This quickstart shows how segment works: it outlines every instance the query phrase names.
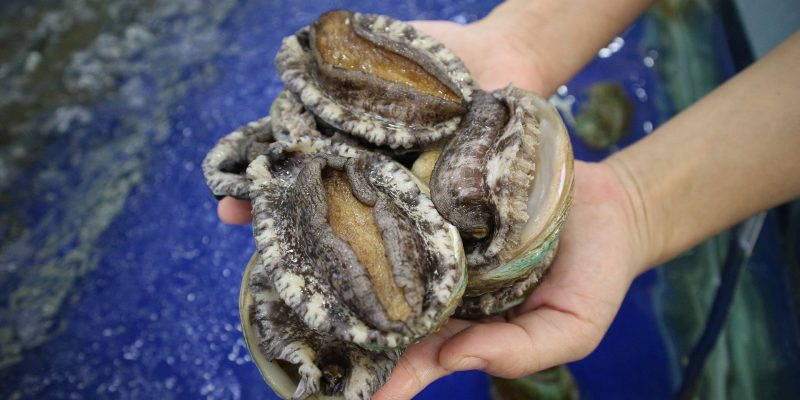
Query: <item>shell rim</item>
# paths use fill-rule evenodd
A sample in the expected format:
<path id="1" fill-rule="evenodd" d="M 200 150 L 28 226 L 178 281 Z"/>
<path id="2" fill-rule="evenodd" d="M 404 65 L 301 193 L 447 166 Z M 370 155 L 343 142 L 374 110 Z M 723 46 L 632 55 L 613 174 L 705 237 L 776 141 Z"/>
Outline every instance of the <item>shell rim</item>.
<path id="1" fill-rule="evenodd" d="M 564 149 L 565 155 L 565 159 L 560 172 L 560 177 L 563 182 L 564 187 L 558 200 L 559 207 L 551 215 L 549 219 L 552 223 L 547 225 L 549 229 L 543 231 L 521 244 L 513 260 L 529 257 L 533 251 L 541 247 L 554 235 L 558 236 L 562 226 L 566 219 L 572 204 L 574 189 L 574 155 L 571 141 L 562 119 L 556 110 L 545 100 L 535 94 L 532 98 L 538 110 L 540 110 L 550 119 L 557 122 L 555 127 L 556 131 L 556 135 L 561 136 L 564 140 L 565 145 Z"/>

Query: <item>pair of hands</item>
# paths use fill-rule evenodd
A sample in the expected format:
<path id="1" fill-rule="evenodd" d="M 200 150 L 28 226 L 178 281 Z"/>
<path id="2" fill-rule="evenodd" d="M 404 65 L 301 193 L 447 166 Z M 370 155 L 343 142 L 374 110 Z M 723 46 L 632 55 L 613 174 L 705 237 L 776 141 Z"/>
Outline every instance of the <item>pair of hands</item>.
<path id="1" fill-rule="evenodd" d="M 597 346 L 614 318 L 631 283 L 642 267 L 641 238 L 631 207 L 629 191 L 610 165 L 575 162 L 575 191 L 572 209 L 561 235 L 560 249 L 548 274 L 525 302 L 505 314 L 478 321 L 450 320 L 440 331 L 409 347 L 402 357 L 389 380 L 373 397 L 381 400 L 410 398 L 435 380 L 456 371 L 478 369 L 499 377 L 518 377 L 585 357 Z M 559 82 L 547 82 L 543 69 L 537 67 L 536 60 L 520 56 L 514 41 L 477 24 L 463 25 L 440 21 L 422 21 L 413 23 L 417 28 L 435 37 L 459 55 L 484 89 L 494 89 L 511 84 L 548 95 Z M 229 223 L 246 223 L 251 219 L 249 202 L 226 198 L 219 203 L 218 214 L 222 221 Z"/>

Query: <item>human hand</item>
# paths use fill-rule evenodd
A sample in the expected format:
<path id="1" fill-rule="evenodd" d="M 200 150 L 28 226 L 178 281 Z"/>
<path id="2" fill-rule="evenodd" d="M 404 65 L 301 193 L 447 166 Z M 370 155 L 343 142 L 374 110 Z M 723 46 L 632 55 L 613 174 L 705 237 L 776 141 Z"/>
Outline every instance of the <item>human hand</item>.
<path id="1" fill-rule="evenodd" d="M 574 204 L 562 233 L 559 252 L 549 272 L 540 285 L 524 303 L 504 315 L 491 317 L 480 321 L 451 320 L 440 331 L 407 349 L 386 385 L 374 395 L 376 399 L 401 399 L 410 398 L 436 379 L 458 370 L 480 369 L 499 377 L 517 377 L 584 357 L 596 347 L 616 314 L 628 288 L 644 262 L 639 232 L 629 211 L 627 192 L 610 168 L 604 164 L 589 164 L 576 162 Z M 442 21 L 419 21 L 412 24 L 441 41 L 460 56 L 484 89 L 494 89 L 511 83 L 545 95 L 553 88 L 532 64 L 527 66 L 516 59 L 512 45 L 491 36 L 500 34 L 476 25 L 463 25 Z M 218 211 L 221 220 L 227 223 L 245 223 L 251 220 L 249 202 L 225 197 L 219 204 Z"/>
<path id="2" fill-rule="evenodd" d="M 221 221 L 228 224 L 245 224 L 252 221 L 252 211 L 251 202 L 248 200 L 242 200 L 227 196 L 218 201 L 217 213 Z"/>
<path id="3" fill-rule="evenodd" d="M 478 321 L 452 320 L 437 333 L 408 348 L 395 369 L 390 379 L 374 396 L 377 400 L 409 399 L 436 379 L 456 371 L 479 369 L 495 376 L 510 378 L 521 376 L 585 357 L 598 345 L 618 310 L 628 288 L 644 263 L 640 242 L 641 238 L 628 206 L 628 195 L 620 181 L 607 165 L 576 162 L 574 199 L 571 211 L 562 233 L 558 253 L 547 275 L 524 303 L 504 315 L 491 317 Z"/>
<path id="4" fill-rule="evenodd" d="M 480 85 L 483 90 L 496 90 L 511 84 L 517 87 L 531 91 L 543 97 L 550 96 L 559 82 L 550 82 L 547 78 L 546 67 L 537 53 L 534 41 L 522 41 L 507 29 L 498 29 L 485 21 L 480 21 L 464 25 L 448 21 L 412 21 L 411 25 L 435 38 L 460 57 Z"/>

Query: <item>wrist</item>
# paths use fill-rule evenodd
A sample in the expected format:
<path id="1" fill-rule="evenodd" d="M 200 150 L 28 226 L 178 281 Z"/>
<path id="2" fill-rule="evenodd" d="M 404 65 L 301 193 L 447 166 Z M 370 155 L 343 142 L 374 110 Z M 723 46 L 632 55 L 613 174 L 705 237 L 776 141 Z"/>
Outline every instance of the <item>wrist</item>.
<path id="1" fill-rule="evenodd" d="M 527 88 L 545 97 L 553 93 L 558 86 L 566 82 L 596 56 L 598 50 L 607 44 L 627 27 L 651 4 L 652 0 L 624 0 L 612 2 L 599 2 L 592 0 L 575 0 L 566 2 L 558 0 L 508 0 L 498 5 L 488 16 L 473 24 L 482 29 L 499 33 L 501 41 L 495 42 L 494 46 L 513 50 L 516 54 L 516 59 L 530 63 L 538 78 L 537 87 Z"/>
<path id="2" fill-rule="evenodd" d="M 616 153 L 599 164 L 607 168 L 610 174 L 616 182 L 619 189 L 616 193 L 616 202 L 619 206 L 632 241 L 632 246 L 635 268 L 634 275 L 639 275 L 654 266 L 663 252 L 663 242 L 657 234 L 664 231 L 658 227 L 656 215 L 658 206 L 647 200 L 645 189 L 637 179 L 636 175 L 628 162 L 620 153 Z"/>
<path id="3" fill-rule="evenodd" d="M 535 33 L 525 26 L 537 23 L 528 18 L 523 18 L 527 13 L 522 14 L 519 6 L 509 7 L 514 2 L 507 2 L 500 5 L 486 17 L 469 25 L 477 34 L 482 39 L 480 43 L 484 44 L 484 56 L 497 60 L 496 64 L 508 66 L 501 74 L 493 70 L 494 74 L 513 78 L 510 82 L 499 82 L 495 86 L 500 87 L 509 84 L 531 91 L 546 98 L 553 94 L 558 86 L 563 84 L 554 72 L 555 69 L 547 57 L 547 49 L 541 47 L 546 43 L 535 39 Z"/>

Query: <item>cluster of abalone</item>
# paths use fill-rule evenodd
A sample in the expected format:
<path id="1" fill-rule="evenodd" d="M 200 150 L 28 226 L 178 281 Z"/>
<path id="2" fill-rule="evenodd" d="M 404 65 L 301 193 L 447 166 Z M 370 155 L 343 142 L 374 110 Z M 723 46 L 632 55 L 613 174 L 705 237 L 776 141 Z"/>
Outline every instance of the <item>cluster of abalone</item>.
<path id="1" fill-rule="evenodd" d="M 243 328 L 262 372 L 279 393 L 299 400 L 318 393 L 354 399 L 368 398 L 384 383 L 405 347 L 436 331 L 452 314 L 470 319 L 499 313 L 521 302 L 540 279 L 554 256 L 560 228 L 568 211 L 572 185 L 572 158 L 570 144 L 557 113 L 536 95 L 511 87 L 492 92 L 481 91 L 461 61 L 442 44 L 406 24 L 384 16 L 332 11 L 285 40 L 275 60 L 286 88 L 273 103 L 269 116 L 244 126 L 220 140 L 204 160 L 203 169 L 213 194 L 252 200 L 257 250 L 245 275 L 242 294 Z M 284 370 L 264 360 L 278 360 L 293 365 L 293 387 L 287 392 L 275 376 Z"/>

